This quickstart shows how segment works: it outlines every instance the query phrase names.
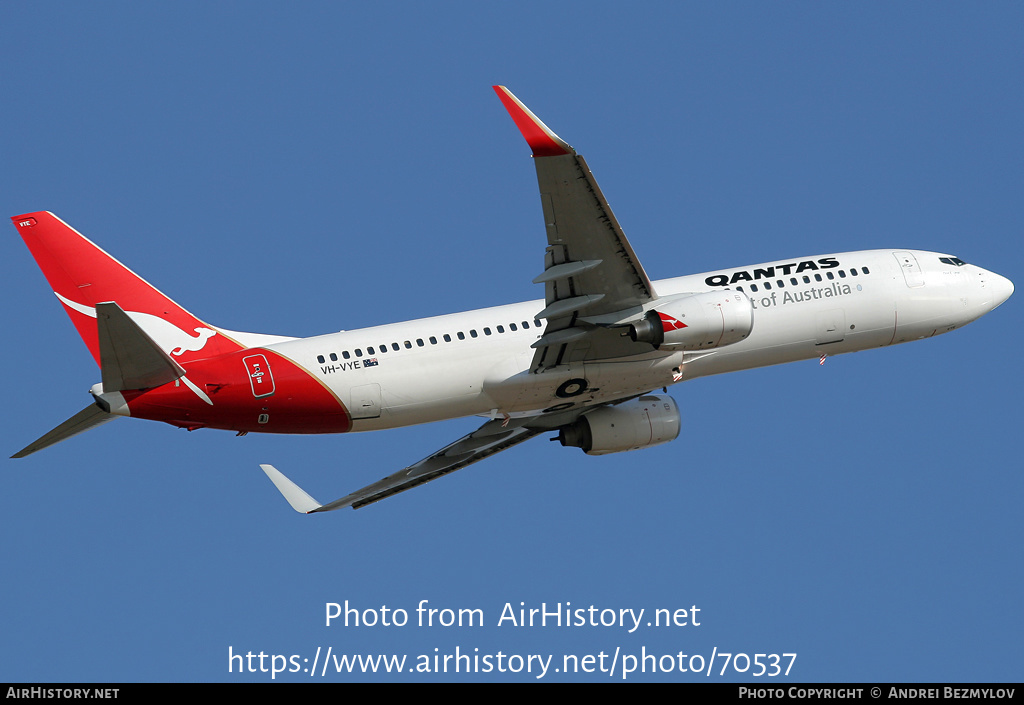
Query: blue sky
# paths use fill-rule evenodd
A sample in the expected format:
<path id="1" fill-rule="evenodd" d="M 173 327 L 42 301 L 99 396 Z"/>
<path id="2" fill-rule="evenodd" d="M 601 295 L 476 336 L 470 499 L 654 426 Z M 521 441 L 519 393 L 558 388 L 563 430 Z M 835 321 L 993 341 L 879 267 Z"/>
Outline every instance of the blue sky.
<path id="1" fill-rule="evenodd" d="M 529 149 L 489 86 L 506 84 L 555 131 L 584 154 L 652 279 L 798 256 L 881 247 L 943 250 L 1022 282 L 1024 11 L 1019 4 L 616 3 L 173 3 L 49 3 L 3 5 L 0 203 L 6 216 L 50 209 L 188 309 L 225 328 L 304 336 L 536 298 L 545 238 Z M 798 681 L 1019 681 L 1024 579 L 1021 518 L 1020 293 L 995 312 L 949 336 L 892 348 L 700 380 L 673 389 L 684 415 L 681 438 L 657 449 L 597 458 L 538 439 L 434 483 L 362 510 L 307 517 L 291 511 L 257 467 L 272 462 L 321 500 L 331 500 L 421 458 L 475 427 L 474 418 L 373 434 L 320 437 L 243 437 L 122 419 L 23 460 L 5 460 L 0 508 L 4 573 L 0 681 L 266 681 L 271 674 L 229 672 L 228 650 L 310 658 L 317 652 L 406 655 L 461 653 L 518 655 L 613 654 L 797 653 L 789 678 Z M 10 225 L 0 243 L 0 276 L 5 294 L 6 446 L 10 454 L 86 405 L 98 371 Z M 498 627 L 503 606 L 645 609 L 700 607 L 700 627 Z M 325 602 L 409 611 L 406 627 L 325 627 Z M 276 676 L 283 681 L 534 680 L 525 673 Z M 436 608 L 479 608 L 483 627 L 414 627 L 420 600 Z M 621 681 L 621 675 L 549 673 L 543 680 Z M 717 672 L 713 677 L 769 685 L 786 679 Z M 629 679 L 710 680 L 678 671 Z"/>

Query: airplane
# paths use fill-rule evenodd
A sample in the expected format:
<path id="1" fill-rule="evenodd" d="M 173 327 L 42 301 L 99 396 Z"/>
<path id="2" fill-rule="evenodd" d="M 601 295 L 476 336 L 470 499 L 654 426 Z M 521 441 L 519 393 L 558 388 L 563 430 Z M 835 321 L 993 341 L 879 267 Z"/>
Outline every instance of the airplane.
<path id="1" fill-rule="evenodd" d="M 196 318 L 48 211 L 11 218 L 100 369 L 102 381 L 91 388 L 93 400 L 87 407 L 13 456 L 21 458 L 120 416 L 149 419 L 192 430 L 206 428 L 248 433 L 346 433 L 387 429 L 468 416 L 486 418 L 480 427 L 421 460 L 337 500 L 322 505 L 270 464 L 261 467 L 296 512 L 313 513 L 348 507 L 359 508 L 449 474 L 546 432 L 563 445 L 596 455 L 641 449 L 673 441 L 681 431 L 680 409 L 666 388 L 700 377 L 875 348 L 927 338 L 957 329 L 995 309 L 1014 292 L 1010 280 L 948 254 L 906 249 L 881 249 L 807 256 L 651 282 L 585 161 L 504 86 L 492 87 L 531 148 L 538 179 L 547 242 L 543 270 L 532 282 L 544 286 L 544 299 L 300 339 L 227 330 Z"/>

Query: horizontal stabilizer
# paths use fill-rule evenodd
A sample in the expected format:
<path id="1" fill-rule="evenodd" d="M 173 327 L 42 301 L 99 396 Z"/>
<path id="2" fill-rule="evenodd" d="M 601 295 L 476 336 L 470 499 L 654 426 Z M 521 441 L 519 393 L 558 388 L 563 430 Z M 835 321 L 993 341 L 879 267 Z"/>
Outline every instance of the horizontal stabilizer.
<path id="1" fill-rule="evenodd" d="M 105 411 L 94 404 L 92 404 L 17 453 L 11 458 L 21 458 L 102 424 L 117 417 Z"/>
<path id="2" fill-rule="evenodd" d="M 106 392 L 153 388 L 175 380 L 185 375 L 185 370 L 163 350 L 155 342 L 119 305 L 113 302 L 96 304 L 96 315 L 103 389 Z"/>

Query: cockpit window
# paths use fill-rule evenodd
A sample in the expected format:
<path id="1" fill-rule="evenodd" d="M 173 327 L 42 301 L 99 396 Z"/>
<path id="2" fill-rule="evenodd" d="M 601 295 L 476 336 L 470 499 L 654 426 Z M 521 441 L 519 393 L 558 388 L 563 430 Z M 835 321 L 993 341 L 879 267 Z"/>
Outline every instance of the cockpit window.
<path id="1" fill-rule="evenodd" d="M 944 263 L 957 266 L 958 267 L 963 266 L 967 263 L 956 257 L 940 257 L 939 260 Z"/>

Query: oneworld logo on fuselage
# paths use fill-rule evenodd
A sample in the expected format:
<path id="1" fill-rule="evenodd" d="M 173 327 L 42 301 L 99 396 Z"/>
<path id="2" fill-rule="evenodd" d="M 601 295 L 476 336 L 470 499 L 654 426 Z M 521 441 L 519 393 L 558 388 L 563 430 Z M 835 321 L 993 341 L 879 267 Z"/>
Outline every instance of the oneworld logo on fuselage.
<path id="1" fill-rule="evenodd" d="M 814 260 L 806 260 L 795 262 L 755 268 L 751 270 L 741 270 L 735 271 L 730 274 L 725 273 L 712 275 L 705 278 L 705 282 L 708 286 L 719 287 L 745 282 L 752 282 L 763 279 L 768 280 L 783 276 L 788 276 L 805 272 L 836 268 L 841 266 L 840 262 L 835 257 L 825 257 Z"/>

